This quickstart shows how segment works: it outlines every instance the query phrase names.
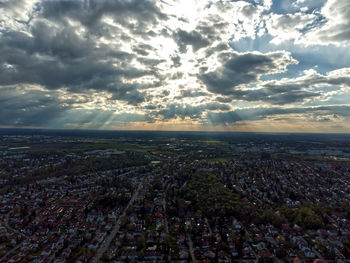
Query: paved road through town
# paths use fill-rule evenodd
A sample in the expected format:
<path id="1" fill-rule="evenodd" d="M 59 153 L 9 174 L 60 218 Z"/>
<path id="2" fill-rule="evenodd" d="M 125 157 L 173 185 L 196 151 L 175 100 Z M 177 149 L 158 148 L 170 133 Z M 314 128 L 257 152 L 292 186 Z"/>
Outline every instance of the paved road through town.
<path id="1" fill-rule="evenodd" d="M 196 263 L 197 262 L 196 259 L 194 252 L 192 239 L 191 238 L 189 234 L 185 235 L 187 236 L 187 241 L 189 248 L 190 253 L 192 260 L 193 263 Z"/>
<path id="2" fill-rule="evenodd" d="M 115 237 L 118 232 L 120 227 L 121 219 L 122 218 L 126 216 L 126 212 L 128 209 L 133 203 L 137 197 L 141 188 L 142 188 L 143 184 L 141 182 L 138 186 L 137 190 L 134 193 L 131 199 L 128 204 L 124 210 L 122 214 L 119 218 L 110 234 L 107 236 L 98 249 L 93 257 L 90 262 L 92 263 L 96 263 L 99 262 L 100 257 L 106 252 L 110 245 L 110 244 Z"/>

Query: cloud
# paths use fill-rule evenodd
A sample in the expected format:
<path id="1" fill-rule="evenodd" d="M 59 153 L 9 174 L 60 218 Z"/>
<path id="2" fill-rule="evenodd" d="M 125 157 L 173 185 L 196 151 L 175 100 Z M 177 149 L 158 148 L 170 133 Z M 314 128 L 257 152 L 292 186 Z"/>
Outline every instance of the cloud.
<path id="1" fill-rule="evenodd" d="M 73 109 L 66 112 L 66 115 L 62 116 L 55 121 L 55 125 L 64 128 L 69 128 L 92 129 L 107 129 L 114 128 L 119 129 L 121 128 L 132 127 L 133 124 L 140 123 L 148 121 L 148 117 L 144 114 L 136 113 L 117 113 L 112 111 L 106 110 L 89 110 Z"/>
<path id="2" fill-rule="evenodd" d="M 0 88 L 1 97 L 0 98 L 0 126 L 33 127 L 68 128 L 81 128 L 98 129 L 102 127 L 108 128 L 110 126 L 120 127 L 129 123 L 150 121 L 146 114 L 136 113 L 119 113 L 114 111 L 101 108 L 87 108 L 86 105 L 94 103 L 90 96 L 78 95 L 72 96 L 68 93 L 48 91 L 38 86 L 9 86 Z"/>
<path id="3" fill-rule="evenodd" d="M 325 75 L 319 73 L 314 70 L 305 71 L 303 75 L 297 78 L 285 78 L 278 80 L 260 81 L 256 86 L 256 88 L 234 88 L 228 93 L 220 93 L 225 97 L 217 97 L 216 100 L 220 102 L 229 102 L 236 100 L 267 103 L 277 105 L 284 105 L 307 102 L 311 99 L 327 100 L 333 96 L 331 95 L 342 93 L 348 93 L 350 86 L 350 71 L 349 67 L 329 72 Z M 216 85 L 220 88 L 220 83 Z"/>
<path id="4" fill-rule="evenodd" d="M 264 120 L 270 117 L 276 117 L 292 115 L 300 115 L 305 117 L 308 114 L 312 114 L 314 118 L 320 120 L 326 121 L 324 116 L 335 115 L 346 117 L 350 117 L 350 106 L 344 106 L 334 105 L 332 106 L 307 107 L 285 108 L 275 108 L 277 107 L 269 108 L 256 108 L 238 109 L 233 111 L 223 112 L 208 112 L 206 115 L 208 122 L 213 125 L 230 125 L 238 122 L 247 121 L 253 121 Z"/>
<path id="5" fill-rule="evenodd" d="M 340 44 L 349 43 L 350 39 L 350 5 L 349 1 L 345 0 L 328 0 L 322 8 L 321 11 L 321 15 L 326 19 L 326 23 L 322 24 L 320 27 L 316 28 L 308 33 L 305 37 L 305 42 L 309 41 L 322 45 L 333 43 L 334 44 Z"/>
<path id="6" fill-rule="evenodd" d="M 18 31 L 25 30 L 27 26 L 30 22 L 36 10 L 35 6 L 37 1 L 35 0 L 2 0 L 0 3 L 0 32 L 9 30 L 9 29 Z"/>
<path id="7" fill-rule="evenodd" d="M 185 53 L 188 45 L 192 46 L 193 51 L 195 52 L 200 49 L 209 45 L 211 43 L 199 33 L 195 31 L 188 32 L 180 29 L 174 35 L 174 37 L 179 46 L 180 51 L 181 53 Z"/>
<path id="8" fill-rule="evenodd" d="M 314 12 L 317 10 L 321 9 L 321 7 L 328 1 L 326 0 L 320 0 L 316 1 L 312 0 L 298 0 L 293 3 L 294 7 L 295 7 L 304 11 L 310 12 Z"/>
<path id="9" fill-rule="evenodd" d="M 208 94 L 208 93 L 201 91 L 196 90 L 192 90 L 184 89 L 186 90 L 181 90 L 180 92 L 181 96 L 179 96 L 179 99 L 187 97 L 194 97 L 207 96 Z"/>
<path id="10" fill-rule="evenodd" d="M 299 8 L 299 12 L 288 13 L 284 14 L 270 14 L 267 18 L 267 26 L 268 33 L 274 37 L 271 43 L 278 44 L 284 41 L 289 40 L 295 41 L 298 44 L 307 45 L 327 45 L 331 44 L 340 45 L 349 44 L 350 38 L 350 3 L 346 0 L 324 0 L 320 1 L 298 1 L 293 5 Z"/>
<path id="11" fill-rule="evenodd" d="M 268 33 L 274 37 L 270 43 L 279 44 L 284 41 L 289 40 L 293 40 L 298 41 L 303 35 L 303 31 L 307 30 L 310 25 L 316 21 L 317 17 L 315 14 L 311 14 L 299 12 L 298 13 L 288 14 L 270 14 L 266 21 L 266 26 Z"/>
<path id="12" fill-rule="evenodd" d="M 50 120 L 60 117 L 68 110 L 72 108 L 71 103 L 63 102 L 58 99 L 58 93 L 48 92 L 36 87 L 26 88 L 22 86 L 13 87 L 9 86 L 7 87 L 1 87 L 0 90 L 1 95 L 0 98 L 0 126 L 26 126 L 39 127 L 45 125 Z"/>
<path id="13" fill-rule="evenodd" d="M 281 51 L 271 52 L 265 54 L 258 52 L 241 53 L 235 52 L 224 52 L 219 55 L 222 65 L 214 70 L 201 75 L 200 78 L 202 82 L 206 85 L 208 91 L 218 94 L 227 95 L 233 95 L 238 92 L 237 87 L 256 83 L 262 75 L 267 75 L 281 73 L 286 71 L 288 65 L 297 63 L 297 61 L 293 59 L 289 52 Z"/>
<path id="14" fill-rule="evenodd" d="M 41 4 L 42 12 L 42 16 L 49 20 L 66 24 L 68 19 L 78 21 L 87 28 L 90 29 L 90 33 L 94 33 L 98 34 L 103 26 L 102 19 L 109 16 L 115 23 L 120 24 L 137 34 L 140 33 L 142 34 L 147 33 L 150 25 L 155 25 L 159 19 L 164 19 L 166 18 L 155 4 L 155 1 L 144 0 L 146 1 L 131 0 L 127 1 L 119 0 L 112 1 L 108 0 L 91 0 L 87 1 L 43 1 Z"/>
<path id="15" fill-rule="evenodd" d="M 207 111 L 219 111 L 226 110 L 224 111 L 230 110 L 230 106 L 229 106 L 225 104 L 218 103 L 212 102 L 214 103 L 209 103 L 197 105 L 193 106 L 194 105 L 184 104 L 178 104 L 176 103 L 168 105 L 164 108 L 150 114 L 156 116 L 160 116 L 162 121 L 163 120 L 175 119 L 178 117 L 184 120 L 187 116 L 188 117 L 192 119 L 200 119 L 203 114 Z"/>
<path id="16" fill-rule="evenodd" d="M 330 110 L 304 110 L 307 106 L 320 107 L 329 103 L 346 103 L 346 98 L 350 96 L 350 65 L 346 59 L 346 48 L 349 44 L 349 4 L 344 0 L 322 0 L 317 3 L 307 0 L 275 2 L 268 0 L 212 1 L 96 0 L 80 1 L 0 0 L 0 107 L 2 120 L 0 125 L 16 126 L 64 127 L 91 128 L 128 127 L 128 123 L 165 123 L 172 120 L 203 124 L 210 119 L 214 123 L 220 123 L 216 117 L 235 123 L 240 120 L 265 120 L 271 116 L 295 114 L 319 121 L 335 120 Z M 344 50 L 344 57 L 325 55 L 339 50 Z M 234 49 L 238 40 L 249 43 L 239 50 Z M 312 55 L 323 59 L 310 59 L 310 45 L 312 45 Z M 342 49 L 336 49 L 335 45 L 342 45 Z M 301 58 L 300 49 L 306 54 Z M 263 112 L 255 109 L 264 108 Z"/>
<path id="17" fill-rule="evenodd" d="M 350 87 L 350 68 L 342 68 L 344 69 L 335 70 L 330 72 L 325 75 L 320 74 L 313 70 L 306 71 L 303 76 L 297 78 L 289 79 L 286 78 L 279 80 L 266 81 L 261 83 L 262 88 L 254 91 L 248 95 L 254 97 L 254 92 L 256 92 L 255 97 L 260 99 L 260 100 L 274 104 L 289 104 L 297 102 L 303 102 L 310 98 L 316 97 L 326 99 L 328 99 L 328 94 L 347 92 Z M 336 87 L 335 91 L 326 87 Z M 259 93 L 263 93 L 260 96 Z M 245 99 L 249 100 L 248 97 Z"/>
<path id="18" fill-rule="evenodd" d="M 44 20 L 43 17 L 55 16 L 51 13 L 51 8 L 58 8 L 62 14 L 57 19 L 65 20 L 68 14 L 74 16 L 72 12 L 83 2 L 57 1 L 59 2 L 43 2 L 43 12 L 38 19 L 32 22 L 28 32 L 11 31 L 3 32 L 0 41 L 0 49 L 1 53 L 0 64 L 6 65 L 6 69 L 0 72 L 0 85 L 31 84 L 37 84 L 51 90 L 65 88 L 75 92 L 88 92 L 92 90 L 109 91 L 114 98 L 135 105 L 143 101 L 143 96 L 140 91 L 153 85 L 157 86 L 161 80 L 151 71 L 154 66 L 162 61 L 141 58 L 137 60 L 148 70 L 143 70 L 131 65 L 135 54 L 122 50 L 117 46 L 101 43 L 93 37 L 82 34 L 78 31 L 85 29 L 79 26 L 67 24 L 61 27 L 48 20 Z M 152 83 L 138 82 L 138 78 L 152 74 L 155 78 Z M 143 12 L 139 15 L 150 19 L 150 15 Z M 134 11 L 140 11 L 141 7 L 137 4 Z M 127 5 L 131 9 L 127 12 L 133 12 L 132 7 Z M 149 48 L 141 43 L 140 47 Z"/>

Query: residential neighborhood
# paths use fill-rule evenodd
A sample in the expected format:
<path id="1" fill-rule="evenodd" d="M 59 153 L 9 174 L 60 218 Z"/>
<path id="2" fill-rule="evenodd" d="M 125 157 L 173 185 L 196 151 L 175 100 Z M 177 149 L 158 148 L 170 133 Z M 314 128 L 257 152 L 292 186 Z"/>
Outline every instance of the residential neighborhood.
<path id="1" fill-rule="evenodd" d="M 254 142 L 255 151 L 250 143 L 184 139 L 168 137 L 142 140 L 135 138 L 122 138 L 115 141 L 97 141 L 93 138 L 82 138 L 43 136 L 2 136 L 0 159 L 0 262 L 196 262 L 350 262 L 350 162 L 346 156 L 320 155 L 289 152 L 295 149 L 302 150 L 300 145 Z M 39 144 L 42 150 L 36 150 Z"/>

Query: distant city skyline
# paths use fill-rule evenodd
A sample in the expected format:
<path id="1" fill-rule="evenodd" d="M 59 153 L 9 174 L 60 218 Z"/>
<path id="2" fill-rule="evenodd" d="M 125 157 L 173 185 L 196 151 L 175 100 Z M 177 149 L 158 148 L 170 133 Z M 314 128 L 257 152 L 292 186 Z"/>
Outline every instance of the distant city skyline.
<path id="1" fill-rule="evenodd" d="M 350 2 L 346 0 L 283 0 L 279 1 L 265 0 L 226 1 L 210 0 L 164 0 L 160 1 L 144 0 L 75 0 L 55 1 L 39 0 L 1 0 L 0 5 L 0 128 L 34 128 L 67 129 L 224 131 L 350 133 Z"/>

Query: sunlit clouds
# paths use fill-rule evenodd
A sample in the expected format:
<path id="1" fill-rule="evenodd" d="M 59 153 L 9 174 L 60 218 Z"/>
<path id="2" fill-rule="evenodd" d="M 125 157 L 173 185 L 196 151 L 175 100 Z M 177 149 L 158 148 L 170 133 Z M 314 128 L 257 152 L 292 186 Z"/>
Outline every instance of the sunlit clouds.
<path id="1" fill-rule="evenodd" d="M 78 128 L 82 129 L 213 130 L 251 131 L 350 132 L 350 4 L 348 0 L 296 1 L 270 1 L 266 0 L 226 1 L 165 0 L 159 1 L 118 0 L 112 1 L 106 0 L 52 1 L 6 0 L 0 2 L 0 127 Z"/>

